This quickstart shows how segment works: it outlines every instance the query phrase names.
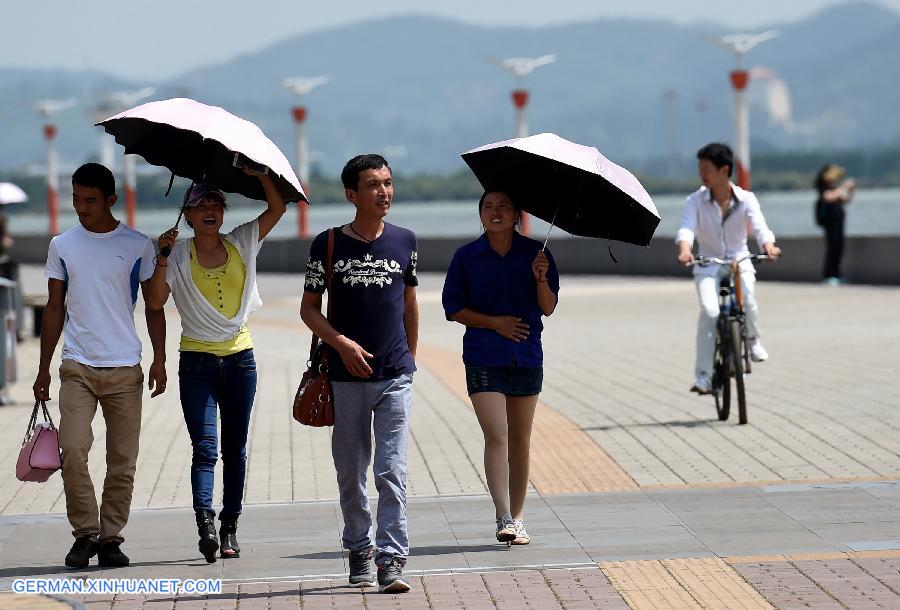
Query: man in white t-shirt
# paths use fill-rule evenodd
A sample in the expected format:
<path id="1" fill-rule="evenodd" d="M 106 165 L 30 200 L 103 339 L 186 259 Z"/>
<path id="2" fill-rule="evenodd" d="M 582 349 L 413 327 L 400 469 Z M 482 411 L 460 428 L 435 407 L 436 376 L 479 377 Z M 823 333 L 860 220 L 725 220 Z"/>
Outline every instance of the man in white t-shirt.
<path id="1" fill-rule="evenodd" d="M 60 446 L 62 450 L 62 472 L 68 517 L 76 539 L 64 562 L 71 568 L 85 568 L 96 553 L 100 567 L 121 567 L 129 565 L 129 559 L 119 548 L 130 511 L 139 442 L 143 377 L 141 366 L 141 346 L 133 318 L 139 285 L 142 289 L 154 270 L 154 248 L 148 237 L 122 224 L 111 215 L 111 208 L 117 201 L 114 176 L 105 166 L 88 162 L 73 173 L 73 205 L 81 223 L 51 240 L 46 269 L 49 296 L 42 323 L 39 371 L 33 388 L 36 400 L 50 400 L 50 363 L 60 336 L 64 332 L 60 378 Z M 87 462 L 93 439 L 91 427 L 99 401 L 106 426 L 107 469 L 101 503 L 99 509 Z M 154 356 L 149 372 L 149 387 L 155 397 L 166 389 L 164 312 L 145 309 Z"/>

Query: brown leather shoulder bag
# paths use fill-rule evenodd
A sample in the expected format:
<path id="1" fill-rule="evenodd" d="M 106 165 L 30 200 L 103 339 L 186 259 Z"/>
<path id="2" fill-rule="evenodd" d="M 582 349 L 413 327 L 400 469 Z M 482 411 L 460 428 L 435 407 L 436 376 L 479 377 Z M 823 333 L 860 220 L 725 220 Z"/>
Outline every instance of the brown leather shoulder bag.
<path id="1" fill-rule="evenodd" d="M 293 418 L 302 424 L 315 427 L 329 426 L 334 424 L 334 412 L 333 397 L 328 370 L 328 357 L 325 344 L 313 333 L 307 369 L 303 374 L 293 404 Z M 326 264 L 327 319 L 331 320 L 333 296 L 332 285 L 334 239 L 334 230 L 329 228 Z"/>

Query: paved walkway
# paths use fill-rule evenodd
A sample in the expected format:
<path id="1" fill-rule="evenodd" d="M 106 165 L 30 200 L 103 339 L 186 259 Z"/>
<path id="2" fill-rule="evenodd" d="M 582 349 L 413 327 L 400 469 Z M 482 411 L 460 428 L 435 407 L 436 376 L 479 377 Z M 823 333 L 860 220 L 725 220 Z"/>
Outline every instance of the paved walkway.
<path id="1" fill-rule="evenodd" d="M 536 420 L 528 520 L 536 544 L 509 550 L 492 542 L 491 509 L 481 469 L 482 438 L 464 393 L 459 356 L 461 327 L 444 321 L 439 304 L 440 277 L 421 277 L 422 339 L 411 433 L 409 487 L 414 553 L 409 566 L 418 580 L 412 596 L 375 596 L 341 588 L 346 568 L 340 550 L 329 431 L 303 428 L 290 419 L 290 405 L 309 339 L 297 315 L 301 279 L 296 276 L 263 276 L 260 290 L 267 305 L 251 320 L 261 377 L 252 426 L 242 543 L 259 546 L 240 561 L 198 565 L 190 513 L 190 449 L 177 398 L 177 312 L 169 310 L 169 392 L 145 403 L 142 445 L 127 547 L 137 565 L 114 577 L 183 576 L 212 573 L 225 579 L 233 594 L 215 600 L 83 599 L 91 607 L 237 607 L 354 607 L 399 604 L 403 607 L 521 607 L 524 598 L 534 607 L 803 607 L 900 607 L 897 551 L 900 547 L 900 424 L 894 423 L 900 392 L 897 382 L 900 290 L 766 283 L 759 285 L 764 335 L 772 360 L 756 367 L 747 381 L 750 425 L 716 421 L 712 400 L 690 394 L 696 303 L 690 281 L 611 278 L 565 278 L 559 311 L 547 321 L 545 388 Z M 41 485 L 18 483 L 12 470 L 29 409 L 28 398 L 36 360 L 36 341 L 20 344 L 20 381 L 11 391 L 22 404 L 0 408 L 0 590 L 22 575 L 72 576 L 59 566 L 68 544 L 60 477 Z M 98 417 L 90 465 L 97 481 L 102 480 L 104 426 Z M 26 595 L 0 599 L 0 607 L 30 602 Z M 41 286 L 34 269 L 26 272 L 26 286 Z"/>

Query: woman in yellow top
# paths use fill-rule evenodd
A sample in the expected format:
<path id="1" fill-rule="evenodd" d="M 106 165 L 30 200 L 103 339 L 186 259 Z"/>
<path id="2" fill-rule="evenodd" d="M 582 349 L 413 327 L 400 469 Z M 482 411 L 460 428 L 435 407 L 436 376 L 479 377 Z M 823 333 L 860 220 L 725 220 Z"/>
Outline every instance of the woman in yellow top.
<path id="1" fill-rule="evenodd" d="M 226 207 L 225 193 L 209 185 L 197 184 L 190 189 L 183 208 L 184 217 L 194 232 L 194 238 L 177 242 L 177 230 L 168 231 L 159 238 L 159 249 L 172 248 L 168 256 L 158 255 L 156 270 L 150 280 L 148 303 L 151 309 L 162 309 L 170 293 L 182 319 L 179 370 L 179 383 L 182 408 L 193 448 L 191 479 L 194 506 L 200 539 L 197 546 L 208 562 L 215 562 L 220 545 L 216 535 L 213 505 L 214 471 L 217 459 L 217 411 L 221 420 L 221 452 L 223 464 L 223 505 L 220 515 L 221 558 L 239 557 L 240 549 L 236 537 L 237 520 L 241 512 L 246 468 L 246 444 L 257 378 L 252 339 L 247 324 L 248 316 L 262 305 L 256 285 L 256 256 L 262 241 L 284 214 L 287 205 L 268 175 L 256 174 L 264 187 L 268 207 L 258 218 L 237 227 L 228 234 L 220 234 Z"/>

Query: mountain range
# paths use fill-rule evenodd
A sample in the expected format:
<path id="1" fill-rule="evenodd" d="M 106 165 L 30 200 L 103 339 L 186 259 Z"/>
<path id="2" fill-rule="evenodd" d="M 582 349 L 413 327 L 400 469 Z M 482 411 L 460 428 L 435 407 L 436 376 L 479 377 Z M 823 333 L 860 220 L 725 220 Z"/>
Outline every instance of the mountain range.
<path id="1" fill-rule="evenodd" d="M 216 104 L 257 123 L 292 158 L 291 94 L 278 84 L 286 76 L 328 74 L 332 80 L 303 98 L 309 110 L 308 131 L 315 168 L 333 176 L 349 156 L 366 151 L 385 151 L 395 168 L 407 172 L 451 172 L 462 168 L 459 152 L 513 135 L 512 77 L 486 59 L 556 53 L 557 62 L 538 69 L 523 81 L 532 94 L 527 116 L 531 132 L 549 131 L 598 148 L 612 160 L 637 166 L 667 156 L 687 158 L 707 140 L 732 140 L 733 97 L 728 78 L 735 57 L 707 40 L 730 31 L 714 23 L 683 25 L 654 20 L 610 19 L 544 27 L 482 27 L 434 17 L 410 16 L 362 22 L 285 39 L 266 48 L 155 83 L 121 80 L 99 72 L 0 68 L 0 168 L 11 169 L 43 161 L 42 122 L 32 106 L 39 99 L 75 97 L 83 102 L 57 116 L 59 149 L 64 160 L 74 164 L 97 154 L 98 130 L 92 127 L 84 111 L 107 91 L 155 86 L 155 99 L 184 96 Z M 753 73 L 775 75 L 776 81 L 756 79 L 750 87 L 752 144 L 755 150 L 879 147 L 900 144 L 900 14 L 869 2 L 848 2 L 796 22 L 771 25 L 780 35 L 748 53 L 745 66 L 765 68 Z M 765 106 L 771 82 L 783 82 L 790 94 L 790 120 L 775 120 Z M 125 42 L 117 52 L 149 52 L 153 49 L 128 49 Z"/>

